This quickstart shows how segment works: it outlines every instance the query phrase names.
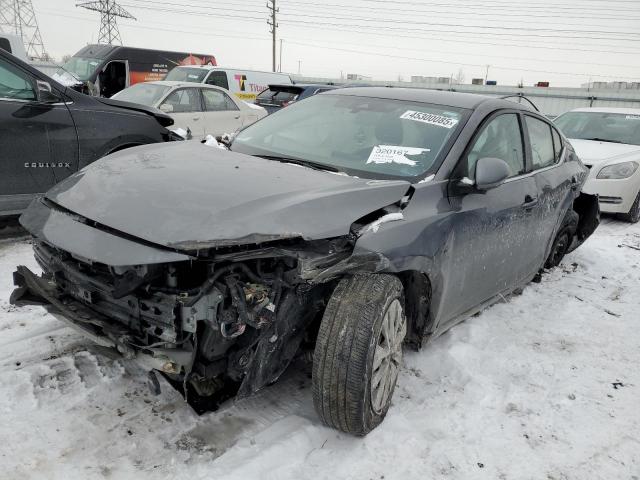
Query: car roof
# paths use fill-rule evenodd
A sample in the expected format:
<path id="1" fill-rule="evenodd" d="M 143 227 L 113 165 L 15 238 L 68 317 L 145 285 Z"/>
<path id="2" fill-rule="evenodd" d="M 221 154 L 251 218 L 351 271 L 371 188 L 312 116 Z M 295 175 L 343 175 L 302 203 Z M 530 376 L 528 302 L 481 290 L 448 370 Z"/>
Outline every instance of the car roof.
<path id="1" fill-rule="evenodd" d="M 612 107 L 584 107 L 570 110 L 570 112 L 580 112 L 603 113 L 612 113 L 627 114 L 640 115 L 640 109 L 636 108 Z"/>
<path id="2" fill-rule="evenodd" d="M 279 72 L 264 71 L 258 70 L 238 68 L 226 67 L 221 66 L 217 65 L 179 65 L 174 67 L 175 69 L 190 68 L 198 68 L 206 70 L 213 70 L 234 71 L 238 71 L 260 73 L 267 73 L 265 74 L 284 76 L 288 77 L 289 75 L 285 73 Z"/>
<path id="3" fill-rule="evenodd" d="M 326 84 L 311 84 L 296 83 L 292 84 L 268 84 L 268 88 L 272 90 L 282 89 L 285 90 L 293 90 L 302 91 L 308 89 L 317 89 L 322 88 L 333 89 L 340 88 L 339 86 Z"/>
<path id="4" fill-rule="evenodd" d="M 141 83 L 173 87 L 180 87 L 207 88 L 226 91 L 226 89 L 217 86 L 206 84 L 193 82 L 181 81 L 171 81 L 161 80 L 163 81 L 157 80 L 159 81 L 153 81 L 143 82 Z"/>
<path id="5" fill-rule="evenodd" d="M 394 100 L 416 101 L 422 103 L 429 103 L 454 107 L 469 109 L 475 109 L 480 105 L 489 102 L 493 103 L 497 108 L 505 108 L 518 109 L 530 111 L 531 109 L 527 106 L 499 98 L 476 94 L 442 91 L 417 88 L 373 87 L 353 87 L 349 88 L 341 88 L 332 90 L 325 94 L 332 95 L 338 95 L 380 98 Z"/>

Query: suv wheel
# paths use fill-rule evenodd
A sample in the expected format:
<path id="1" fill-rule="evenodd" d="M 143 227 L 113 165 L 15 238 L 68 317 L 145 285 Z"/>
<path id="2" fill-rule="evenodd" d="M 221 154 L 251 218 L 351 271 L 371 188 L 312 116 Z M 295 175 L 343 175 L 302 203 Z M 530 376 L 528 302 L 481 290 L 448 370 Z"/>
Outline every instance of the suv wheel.
<path id="1" fill-rule="evenodd" d="M 365 435 L 381 423 L 388 411 L 402 361 L 402 346 L 406 333 L 407 325 L 403 307 L 403 287 L 398 278 L 387 274 L 358 275 L 342 280 L 336 288 L 328 304 L 323 317 L 316 342 L 313 367 L 313 395 L 314 405 L 323 422 L 327 425 L 351 434 Z"/>

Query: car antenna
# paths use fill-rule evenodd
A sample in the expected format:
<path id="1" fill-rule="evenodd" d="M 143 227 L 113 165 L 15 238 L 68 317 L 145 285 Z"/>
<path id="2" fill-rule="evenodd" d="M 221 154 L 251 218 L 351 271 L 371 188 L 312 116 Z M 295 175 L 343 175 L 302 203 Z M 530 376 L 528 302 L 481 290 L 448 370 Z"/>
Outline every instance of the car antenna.
<path id="1" fill-rule="evenodd" d="M 523 99 L 527 101 L 537 112 L 541 112 L 540 111 L 533 101 L 521 94 L 511 94 L 513 95 L 508 95 L 500 97 L 499 96 L 500 99 L 517 98 Z"/>

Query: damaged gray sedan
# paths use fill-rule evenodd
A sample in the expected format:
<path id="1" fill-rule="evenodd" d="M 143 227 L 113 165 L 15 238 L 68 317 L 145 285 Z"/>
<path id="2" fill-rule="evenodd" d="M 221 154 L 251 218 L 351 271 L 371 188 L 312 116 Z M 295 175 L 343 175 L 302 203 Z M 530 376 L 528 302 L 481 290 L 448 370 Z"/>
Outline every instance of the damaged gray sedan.
<path id="1" fill-rule="evenodd" d="M 13 304 L 40 304 L 98 343 L 162 373 L 191 399 L 200 401 L 248 395 L 277 380 L 295 356 L 313 351 L 313 403 L 324 424 L 361 436 L 379 425 L 389 408 L 402 359 L 403 345 L 415 348 L 498 299 L 518 290 L 583 242 L 598 227 L 599 215 L 597 198 L 580 192 L 588 172 L 561 133 L 540 114 L 512 102 L 473 95 L 410 89 L 352 88 L 321 94 L 286 108 L 240 132 L 226 150 L 189 142 L 138 147 L 110 155 L 63 181 L 31 205 L 20 221 L 33 234 L 35 255 L 44 273 L 38 276 L 21 265 L 14 274 Z"/>

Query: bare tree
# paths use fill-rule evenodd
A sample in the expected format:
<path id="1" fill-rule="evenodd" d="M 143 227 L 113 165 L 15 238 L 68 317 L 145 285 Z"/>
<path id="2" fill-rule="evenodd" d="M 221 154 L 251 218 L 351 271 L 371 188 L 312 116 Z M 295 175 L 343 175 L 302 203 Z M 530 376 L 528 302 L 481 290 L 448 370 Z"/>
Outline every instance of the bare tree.
<path id="1" fill-rule="evenodd" d="M 454 79 L 456 84 L 463 84 L 464 82 L 466 77 L 463 69 L 461 68 L 460 68 L 457 73 Z"/>

